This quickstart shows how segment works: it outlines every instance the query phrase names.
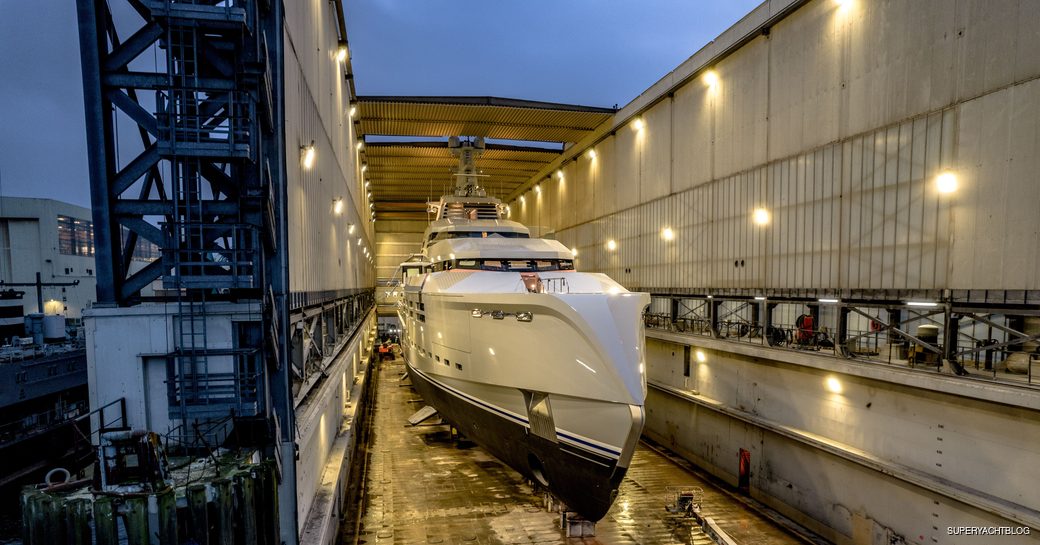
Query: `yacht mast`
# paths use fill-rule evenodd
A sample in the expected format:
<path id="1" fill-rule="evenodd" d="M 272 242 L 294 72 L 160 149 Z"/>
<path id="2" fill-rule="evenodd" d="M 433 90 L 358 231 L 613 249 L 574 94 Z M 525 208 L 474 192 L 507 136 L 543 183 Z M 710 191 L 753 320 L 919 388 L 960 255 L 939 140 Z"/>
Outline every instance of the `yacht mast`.
<path id="1" fill-rule="evenodd" d="M 475 165 L 475 160 L 485 151 L 485 143 L 483 137 L 475 137 L 470 140 L 464 140 L 454 136 L 449 138 L 449 148 L 452 154 L 459 158 L 459 165 L 456 174 L 456 183 L 454 191 L 454 196 L 465 197 L 486 197 L 486 193 L 479 183 L 478 178 L 486 176 L 479 173 Z"/>

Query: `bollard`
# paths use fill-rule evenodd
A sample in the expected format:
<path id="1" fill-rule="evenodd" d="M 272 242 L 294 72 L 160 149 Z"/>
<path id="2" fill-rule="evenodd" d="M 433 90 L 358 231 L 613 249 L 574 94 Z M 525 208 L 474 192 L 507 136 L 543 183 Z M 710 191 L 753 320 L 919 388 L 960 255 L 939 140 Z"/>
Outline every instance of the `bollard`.
<path id="1" fill-rule="evenodd" d="M 158 527 L 155 532 L 158 536 L 159 543 L 165 545 L 175 545 L 179 543 L 177 531 L 177 516 L 176 495 L 172 487 L 155 495 L 158 511 Z"/>
<path id="2" fill-rule="evenodd" d="M 90 513 L 91 509 L 90 500 L 83 498 L 69 500 L 65 506 L 65 520 L 68 542 L 69 545 L 91 545 L 92 541 L 90 526 Z"/>
<path id="3" fill-rule="evenodd" d="M 115 507 L 112 498 L 105 496 L 98 496 L 94 498 L 93 511 L 96 545 L 118 545 L 119 543 L 115 513 Z"/>
<path id="4" fill-rule="evenodd" d="M 128 496 L 123 498 L 125 510 L 125 522 L 128 545 L 150 545 L 149 534 L 148 498 L 137 496 Z"/>
<path id="5" fill-rule="evenodd" d="M 257 516 L 255 498 L 255 482 L 253 476 L 255 472 L 241 471 L 234 476 L 235 488 L 237 499 L 239 518 L 241 525 L 241 545 L 257 545 Z"/>
<path id="6" fill-rule="evenodd" d="M 43 541 L 38 543 L 55 544 L 60 544 L 65 542 L 65 524 L 64 501 L 60 497 L 44 493 L 41 502 L 45 522 L 43 532 Z"/>
<path id="7" fill-rule="evenodd" d="M 261 504 L 260 516 L 266 521 L 265 531 L 266 535 L 266 543 L 269 545 L 276 545 L 281 543 L 279 520 L 278 489 L 278 482 L 277 469 L 273 460 L 268 460 L 262 467 L 264 475 L 263 481 L 264 483 L 264 500 Z"/>
<path id="8" fill-rule="evenodd" d="M 208 506 L 206 486 L 202 484 L 194 484 L 187 487 L 186 492 L 186 497 L 188 508 L 188 519 L 186 527 L 187 531 L 187 541 L 193 541 L 199 545 L 209 545 L 210 537 L 210 526 L 208 518 Z"/>
<path id="9" fill-rule="evenodd" d="M 23 542 L 27 545 L 34 545 L 38 543 L 44 543 L 43 538 L 44 527 L 46 523 L 41 503 L 45 494 L 33 489 L 27 489 L 23 494 L 21 499 L 22 505 L 23 524 L 22 528 L 23 536 Z"/>
<path id="10" fill-rule="evenodd" d="M 221 478 L 213 481 L 212 484 L 214 488 L 217 518 L 216 525 L 216 541 L 217 545 L 234 545 L 234 498 L 231 479 L 225 478 Z"/>

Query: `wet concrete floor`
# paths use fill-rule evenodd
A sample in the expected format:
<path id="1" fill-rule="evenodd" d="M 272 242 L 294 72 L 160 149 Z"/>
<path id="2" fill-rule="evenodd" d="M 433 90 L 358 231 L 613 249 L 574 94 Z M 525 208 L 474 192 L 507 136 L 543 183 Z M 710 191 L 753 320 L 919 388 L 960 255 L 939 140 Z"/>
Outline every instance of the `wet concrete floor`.
<path id="1" fill-rule="evenodd" d="M 640 445 L 623 483 L 619 497 L 605 518 L 596 525 L 596 537 L 566 539 L 557 514 L 545 510 L 542 497 L 517 473 L 472 443 L 452 441 L 447 425 L 408 426 L 406 418 L 425 405 L 420 397 L 400 378 L 405 370 L 402 359 L 391 363 L 381 363 L 376 371 L 369 441 L 358 457 L 368 456 L 360 500 L 361 518 L 347 517 L 340 533 L 341 544 L 441 544 L 464 545 L 573 543 L 611 545 L 634 544 L 713 544 L 692 519 L 666 512 L 665 505 L 672 502 L 677 489 L 698 487 L 703 490 L 703 513 L 712 518 L 740 544 L 753 545 L 802 543 L 795 537 L 655 451 Z"/>

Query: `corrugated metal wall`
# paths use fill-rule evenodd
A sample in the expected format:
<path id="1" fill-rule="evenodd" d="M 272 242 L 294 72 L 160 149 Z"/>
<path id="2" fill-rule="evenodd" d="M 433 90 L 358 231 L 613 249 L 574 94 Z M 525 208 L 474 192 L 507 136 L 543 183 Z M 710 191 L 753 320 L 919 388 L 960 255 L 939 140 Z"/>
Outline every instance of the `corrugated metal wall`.
<path id="1" fill-rule="evenodd" d="M 374 233 L 368 214 L 357 151 L 354 146 L 357 137 L 349 118 L 349 89 L 342 64 L 335 60 L 338 39 L 335 6 L 328 2 L 290 2 L 285 4 L 285 127 L 289 198 L 290 283 L 292 291 L 319 291 L 371 287 L 374 283 L 374 269 L 362 253 L 361 247 L 372 248 Z M 314 141 L 316 158 L 313 169 L 305 170 L 301 163 L 301 147 Z M 344 206 L 339 215 L 335 212 L 334 201 L 343 198 Z"/>
<path id="2" fill-rule="evenodd" d="M 820 0 L 807 4 L 711 67 L 719 77 L 714 86 L 699 77 L 670 92 L 639 116 L 642 129 L 628 122 L 594 145 L 595 159 L 578 147 L 559 175 L 540 181 L 541 193 L 532 190 L 511 204 L 515 218 L 548 233 L 577 250 L 581 269 L 604 271 L 631 288 L 870 289 L 1040 289 L 1040 55 L 1040 34 L 1030 22 L 1040 21 L 1040 2 L 925 1 L 837 2 Z M 938 192 L 935 178 L 944 171 L 955 174 L 959 188 L 949 195 Z M 751 221 L 754 209 L 766 208 L 771 222 L 763 226 Z M 664 227 L 674 230 L 674 241 L 663 240 Z M 616 240 L 617 250 L 607 250 L 608 240 Z"/>

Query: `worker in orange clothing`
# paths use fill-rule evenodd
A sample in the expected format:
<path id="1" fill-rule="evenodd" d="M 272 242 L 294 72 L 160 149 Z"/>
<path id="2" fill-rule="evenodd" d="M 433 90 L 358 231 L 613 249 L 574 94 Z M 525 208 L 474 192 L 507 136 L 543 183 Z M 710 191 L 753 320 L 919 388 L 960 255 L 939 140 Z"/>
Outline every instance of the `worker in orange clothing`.
<path id="1" fill-rule="evenodd" d="M 388 359 L 390 355 L 389 348 L 386 343 L 382 343 L 378 348 L 379 356 L 380 361 L 384 361 Z"/>

